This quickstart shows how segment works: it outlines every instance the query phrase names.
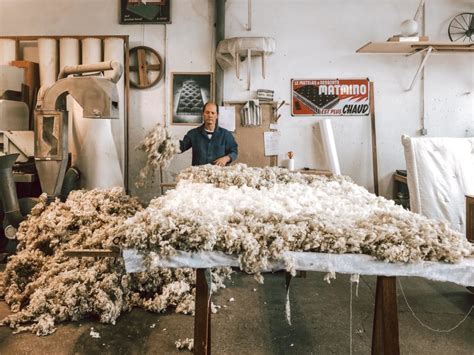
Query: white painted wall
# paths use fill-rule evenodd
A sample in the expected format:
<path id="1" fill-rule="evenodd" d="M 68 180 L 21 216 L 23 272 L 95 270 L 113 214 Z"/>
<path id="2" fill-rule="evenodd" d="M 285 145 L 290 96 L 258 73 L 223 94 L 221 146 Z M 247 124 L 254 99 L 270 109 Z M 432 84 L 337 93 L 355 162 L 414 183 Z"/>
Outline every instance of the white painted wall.
<path id="1" fill-rule="evenodd" d="M 419 0 L 253 0 L 252 32 L 246 31 L 247 15 L 247 0 L 226 0 L 226 37 L 245 36 L 270 36 L 276 38 L 277 52 L 268 58 L 268 73 L 266 81 L 261 79 L 259 61 L 254 61 L 252 91 L 246 91 L 245 74 L 239 82 L 232 70 L 226 71 L 224 100 L 241 100 L 253 97 L 257 88 L 274 88 L 276 99 L 290 101 L 290 78 L 343 78 L 368 77 L 375 82 L 375 96 L 379 157 L 380 192 L 391 197 L 391 176 L 394 170 L 405 166 L 400 137 L 404 132 L 415 137 L 420 127 L 422 105 L 424 101 L 426 126 L 429 136 L 474 136 L 474 54 L 449 54 L 433 55 L 426 67 L 424 97 L 419 81 L 411 92 L 405 92 L 421 59 L 418 55 L 407 57 L 396 55 L 356 55 L 356 50 L 368 41 L 382 41 L 399 32 L 400 21 L 413 17 Z M 146 45 L 154 48 L 165 57 L 167 78 L 156 86 L 146 90 L 132 90 L 130 98 L 130 180 L 134 179 L 144 162 L 144 156 L 133 150 L 148 129 L 158 122 L 168 122 L 170 90 L 169 81 L 170 73 L 188 71 L 201 72 L 214 70 L 213 51 L 213 0 L 174 0 L 172 4 L 172 25 L 119 25 L 119 0 L 0 0 L 0 35 L 88 35 L 116 34 L 129 35 L 131 46 Z M 333 125 L 342 172 L 350 176 L 359 184 L 372 188 L 369 118 L 334 118 Z M 296 153 L 296 167 L 324 167 L 325 159 L 320 154 L 316 118 L 291 118 L 289 106 L 284 106 L 281 120 L 282 136 L 281 159 L 289 149 Z M 463 11 L 474 12 L 474 2 L 467 0 L 428 0 L 426 11 L 426 33 L 432 40 L 448 41 L 447 26 L 454 15 Z M 190 164 L 191 158 L 189 152 L 175 159 L 169 170 L 168 179 L 182 168 Z M 132 194 L 139 195 L 144 202 L 159 192 L 158 181 L 146 189 L 138 191 L 131 185 Z M 173 126 L 172 130 L 176 136 L 182 137 L 188 128 Z"/>

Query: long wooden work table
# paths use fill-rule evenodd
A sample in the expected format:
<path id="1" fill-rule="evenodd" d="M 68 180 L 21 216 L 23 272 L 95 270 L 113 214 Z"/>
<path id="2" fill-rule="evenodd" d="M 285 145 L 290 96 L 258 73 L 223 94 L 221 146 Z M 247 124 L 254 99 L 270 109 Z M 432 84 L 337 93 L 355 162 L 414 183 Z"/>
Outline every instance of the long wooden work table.
<path id="1" fill-rule="evenodd" d="M 396 276 L 416 276 L 438 281 L 451 282 L 466 286 L 474 286 L 474 258 L 466 258 L 459 263 L 453 264 L 442 262 L 398 263 L 386 263 L 367 255 L 353 254 L 334 254 L 303 252 L 290 252 L 285 253 L 293 259 L 296 270 L 303 271 L 313 271 L 332 272 L 348 274 L 373 275 L 377 276 L 372 342 L 372 354 L 383 354 L 388 355 L 400 353 L 396 285 Z M 147 267 L 143 261 L 145 254 L 135 250 L 122 250 L 127 272 L 136 272 L 158 267 L 177 268 L 186 267 L 196 269 L 196 288 L 194 334 L 194 354 L 211 354 L 211 305 L 210 268 L 227 266 L 234 267 L 239 267 L 237 256 L 232 256 L 217 252 L 204 252 L 196 253 L 180 252 L 176 255 L 165 259 L 153 253 L 147 253 L 151 258 L 152 262 Z M 277 262 L 270 265 L 270 271 L 285 269 L 284 262 Z"/>

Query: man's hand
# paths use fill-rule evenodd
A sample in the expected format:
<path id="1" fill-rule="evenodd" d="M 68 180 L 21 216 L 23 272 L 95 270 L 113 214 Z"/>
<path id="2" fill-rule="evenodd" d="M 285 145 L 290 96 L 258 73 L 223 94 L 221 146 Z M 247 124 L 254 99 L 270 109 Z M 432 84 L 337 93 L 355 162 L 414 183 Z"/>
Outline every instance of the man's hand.
<path id="1" fill-rule="evenodd" d="M 226 166 L 227 163 L 231 161 L 231 158 L 228 156 L 224 156 L 215 160 L 213 163 L 214 164 L 218 166 Z"/>

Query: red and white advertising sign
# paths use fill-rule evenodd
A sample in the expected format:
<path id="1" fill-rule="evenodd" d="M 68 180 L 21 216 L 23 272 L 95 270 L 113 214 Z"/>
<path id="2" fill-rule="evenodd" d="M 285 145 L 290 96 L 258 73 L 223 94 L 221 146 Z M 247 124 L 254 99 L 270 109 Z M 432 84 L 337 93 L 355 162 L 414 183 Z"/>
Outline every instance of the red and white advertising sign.
<path id="1" fill-rule="evenodd" d="M 292 116 L 367 116 L 370 112 L 369 79 L 291 79 L 292 96 L 291 111 Z"/>

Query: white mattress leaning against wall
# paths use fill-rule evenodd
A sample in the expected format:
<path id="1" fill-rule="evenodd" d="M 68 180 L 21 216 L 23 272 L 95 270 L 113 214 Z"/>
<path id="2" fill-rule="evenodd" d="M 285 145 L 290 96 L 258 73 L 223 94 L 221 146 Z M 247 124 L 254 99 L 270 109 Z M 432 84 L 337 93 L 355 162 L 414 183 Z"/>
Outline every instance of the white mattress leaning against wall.
<path id="1" fill-rule="evenodd" d="M 402 139 L 405 155 L 407 171 L 407 181 L 410 194 L 410 202 L 411 210 L 431 218 L 449 222 L 452 228 L 464 234 L 466 233 L 466 215 L 465 195 L 474 195 L 474 137 L 462 138 L 434 137 L 419 137 L 415 138 L 404 135 Z"/>

